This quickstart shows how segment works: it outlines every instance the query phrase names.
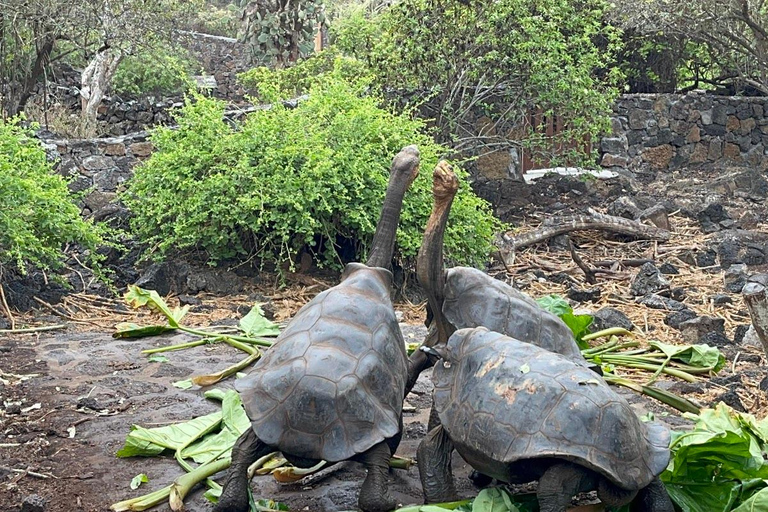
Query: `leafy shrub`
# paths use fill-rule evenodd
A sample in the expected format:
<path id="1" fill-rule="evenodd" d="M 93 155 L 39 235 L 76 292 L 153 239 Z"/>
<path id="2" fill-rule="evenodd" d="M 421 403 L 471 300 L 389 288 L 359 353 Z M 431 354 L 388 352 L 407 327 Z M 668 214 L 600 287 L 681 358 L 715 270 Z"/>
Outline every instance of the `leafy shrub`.
<path id="1" fill-rule="evenodd" d="M 323 264 L 338 266 L 342 261 L 340 246 L 355 248 L 346 258 L 364 258 L 374 232 L 385 192 L 391 160 L 404 145 L 419 144 L 423 171 L 406 195 L 398 236 L 399 256 L 410 259 L 416 255 L 431 206 L 431 170 L 445 150 L 424 133 L 424 123 L 403 114 L 396 115 L 380 108 L 378 97 L 363 94 L 367 82 L 342 80 L 337 69 L 310 87 L 309 97 L 292 110 L 277 102 L 270 109 L 254 112 L 236 130 L 222 120 L 223 104 L 200 96 L 186 103 L 177 116 L 178 129 L 157 128 L 151 137 L 157 150 L 136 172 L 123 199 L 135 215 L 132 224 L 137 236 L 161 255 L 174 251 L 204 249 L 211 262 L 252 255 L 277 265 L 291 261 L 302 247 L 309 247 Z M 464 184 L 455 201 L 446 237 L 446 255 L 456 263 L 483 264 L 488 258 L 491 238 L 498 225 L 485 203 Z M 279 92 L 262 83 L 260 88 L 267 98 Z"/>
<path id="2" fill-rule="evenodd" d="M 55 174 L 42 146 L 28 131 L 19 126 L 17 118 L 4 122 L 0 119 L 0 277 L 4 268 L 14 268 L 24 275 L 28 266 L 48 270 L 61 266 L 63 248 L 65 244 L 78 243 L 91 250 L 92 262 L 95 262 L 95 248 L 103 242 L 100 229 L 81 218 L 79 208 L 73 203 L 66 183 L 61 176 Z"/>
<path id="3" fill-rule="evenodd" d="M 150 53 L 142 53 L 126 57 L 120 64 L 113 78 L 112 87 L 115 93 L 136 96 L 148 94 L 177 94 L 186 91 L 191 82 L 190 75 L 195 71 L 195 66 L 189 56 L 157 49 Z"/>
<path id="4" fill-rule="evenodd" d="M 241 10 L 238 6 L 231 4 L 221 7 L 213 5 L 206 5 L 197 11 L 189 22 L 188 25 L 190 29 L 202 33 L 235 38 L 238 34 L 238 29 L 240 24 Z"/>

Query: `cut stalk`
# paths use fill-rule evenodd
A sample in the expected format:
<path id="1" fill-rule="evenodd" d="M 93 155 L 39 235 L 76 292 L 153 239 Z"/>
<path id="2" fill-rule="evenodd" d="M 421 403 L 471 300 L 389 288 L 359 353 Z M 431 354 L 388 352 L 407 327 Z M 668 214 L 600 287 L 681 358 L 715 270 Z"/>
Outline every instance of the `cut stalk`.
<path id="1" fill-rule="evenodd" d="M 228 333 L 227 337 L 233 340 L 254 345 L 269 347 L 273 345 L 273 342 L 263 338 L 251 338 L 246 336 L 230 335 Z M 210 337 L 212 333 L 208 331 L 188 327 L 179 325 L 176 329 L 195 335 L 206 337 Z"/>
<path id="2" fill-rule="evenodd" d="M 220 341 L 220 336 L 216 338 L 205 338 L 198 340 L 186 343 L 171 345 L 150 349 L 142 350 L 141 353 L 146 354 L 151 354 L 169 351 L 173 351 L 178 350 L 189 348 L 215 342 Z"/>
<path id="3" fill-rule="evenodd" d="M 605 329 L 594 333 L 588 334 L 582 337 L 582 341 L 589 341 L 603 337 L 618 336 L 633 336 L 633 333 L 623 328 L 619 327 L 613 327 L 611 328 Z"/>
<path id="4" fill-rule="evenodd" d="M 664 403 L 682 412 L 689 412 L 697 414 L 700 412 L 700 408 L 690 401 L 684 398 L 662 389 L 654 386 L 639 384 L 630 380 L 613 376 L 604 376 L 604 380 L 611 384 L 624 386 L 637 392 L 644 394 Z"/>
<path id="5" fill-rule="evenodd" d="M 250 355 L 240 362 L 221 371 L 213 374 L 197 376 L 191 379 L 194 384 L 201 386 L 209 386 L 214 384 L 231 375 L 233 375 L 254 363 L 261 357 L 261 354 L 259 352 Z"/>

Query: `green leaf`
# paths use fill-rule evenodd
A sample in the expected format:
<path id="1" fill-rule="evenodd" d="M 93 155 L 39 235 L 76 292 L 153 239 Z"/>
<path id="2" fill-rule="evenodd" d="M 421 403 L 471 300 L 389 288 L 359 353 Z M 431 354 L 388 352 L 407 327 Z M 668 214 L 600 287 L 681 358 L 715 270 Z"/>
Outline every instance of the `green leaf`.
<path id="1" fill-rule="evenodd" d="M 161 354 L 153 354 L 148 357 L 148 362 L 153 362 L 164 363 L 169 361 L 168 357 Z"/>
<path id="2" fill-rule="evenodd" d="M 159 335 L 168 332 L 174 331 L 177 329 L 168 325 L 162 325 L 140 326 L 134 323 L 121 323 L 116 326 L 117 331 L 111 335 L 115 338 L 135 338 L 153 336 Z"/>
<path id="3" fill-rule="evenodd" d="M 278 326 L 273 322 L 265 318 L 264 313 L 259 304 L 255 304 L 246 316 L 241 319 L 239 325 L 240 329 L 244 332 L 246 336 L 256 337 L 275 336 L 279 335 L 280 331 Z"/>
<path id="4" fill-rule="evenodd" d="M 177 381 L 172 383 L 173 386 L 178 388 L 181 389 L 189 389 L 194 386 L 190 378 L 185 380 Z"/>
<path id="5" fill-rule="evenodd" d="M 263 499 L 256 501 L 256 509 L 258 512 L 279 510 L 277 511 L 287 511 L 289 510 L 288 506 L 280 502 L 273 501 L 273 500 Z"/>
<path id="6" fill-rule="evenodd" d="M 519 367 L 521 373 L 526 374 L 530 371 L 530 366 L 526 363 L 525 363 Z"/>
<path id="7" fill-rule="evenodd" d="M 505 491 L 499 488 L 495 487 L 482 490 L 474 500 L 472 507 L 472 512 L 520 512 L 518 508 L 510 502 L 507 496 L 505 500 Z"/>
<path id="8" fill-rule="evenodd" d="M 222 419 L 225 426 L 238 437 L 251 428 L 251 422 L 248 418 L 244 408 L 239 394 L 233 390 L 228 390 L 225 395 L 222 401 Z"/>
<path id="9" fill-rule="evenodd" d="M 580 349 L 584 349 L 589 348 L 589 344 L 581 339 L 583 336 L 589 333 L 589 327 L 593 321 L 593 317 L 587 314 L 581 315 L 575 315 L 572 313 L 566 313 L 560 316 L 563 321 L 572 331 Z"/>
<path id="10" fill-rule="evenodd" d="M 732 511 L 733 512 L 763 512 L 768 510 L 768 488 L 763 488 L 763 489 L 754 494 Z M 764 481 L 762 485 L 765 485 Z"/>
<path id="11" fill-rule="evenodd" d="M 717 373 L 725 364 L 725 358 L 718 348 L 704 344 L 686 345 L 673 345 L 655 341 L 649 341 L 649 345 L 657 348 L 670 358 L 676 359 L 686 364 L 702 368 L 711 368 L 713 372 Z"/>
<path id="12" fill-rule="evenodd" d="M 138 426 L 133 426 L 131 431 L 127 437 L 124 446 L 116 453 L 116 457 L 153 456 L 160 454 L 166 449 L 175 450 L 185 445 L 192 439 L 214 430 L 219 426 L 222 420 L 221 411 L 195 418 L 186 422 L 156 428 L 148 429 Z"/>
<path id="13" fill-rule="evenodd" d="M 555 294 L 551 294 L 539 298 L 536 301 L 542 308 L 560 317 L 565 314 L 571 314 L 573 310 L 567 301 L 561 296 Z"/>
<path id="14" fill-rule="evenodd" d="M 175 317 L 184 315 L 179 312 L 173 312 L 155 290 L 145 290 L 135 285 L 128 285 L 128 291 L 124 294 L 124 299 L 128 305 L 134 308 L 145 306 L 149 307 L 163 314 L 171 327 L 179 327 Z"/>
<path id="15" fill-rule="evenodd" d="M 142 483 L 146 483 L 150 481 L 146 474 L 142 473 L 133 477 L 130 483 L 130 488 L 133 490 L 137 489 Z"/>
<path id="16" fill-rule="evenodd" d="M 219 456 L 229 457 L 232 449 L 239 435 L 234 434 L 230 429 L 223 429 L 215 434 L 207 435 L 199 441 L 194 443 L 182 450 L 181 455 L 185 459 L 190 458 L 200 464 L 206 463 Z"/>

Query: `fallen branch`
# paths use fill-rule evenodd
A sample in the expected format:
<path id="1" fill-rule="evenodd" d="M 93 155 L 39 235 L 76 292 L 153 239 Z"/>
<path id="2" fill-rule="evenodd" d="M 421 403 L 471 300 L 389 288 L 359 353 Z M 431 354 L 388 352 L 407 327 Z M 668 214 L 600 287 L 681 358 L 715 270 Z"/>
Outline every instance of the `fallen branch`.
<path id="1" fill-rule="evenodd" d="M 5 296 L 4 289 L 0 281 L 0 303 L 1 303 L 6 316 L 9 321 L 11 326 L 11 330 L 15 330 L 15 319 L 9 307 Z M 3 276 L 0 272 L 0 278 Z"/>
<path id="2" fill-rule="evenodd" d="M 556 236 L 575 231 L 588 230 L 599 230 L 619 233 L 642 239 L 649 239 L 665 241 L 669 240 L 670 232 L 638 222 L 619 217 L 602 214 L 595 212 L 591 212 L 586 215 L 571 215 L 548 218 L 541 227 L 524 234 L 512 237 L 503 236 L 507 249 L 516 250 L 547 240 Z"/>
<path id="3" fill-rule="evenodd" d="M 766 290 L 768 289 L 768 274 L 757 274 L 749 278 L 742 291 L 742 295 L 749 312 L 754 329 L 763 346 L 764 351 L 768 356 L 768 294 Z"/>
<path id="4" fill-rule="evenodd" d="M 575 248 L 569 237 L 568 240 L 568 244 L 571 256 L 574 262 L 580 269 L 584 272 L 586 281 L 590 284 L 596 284 L 597 280 L 595 275 L 595 271 L 586 264 L 579 256 L 576 252 Z"/>

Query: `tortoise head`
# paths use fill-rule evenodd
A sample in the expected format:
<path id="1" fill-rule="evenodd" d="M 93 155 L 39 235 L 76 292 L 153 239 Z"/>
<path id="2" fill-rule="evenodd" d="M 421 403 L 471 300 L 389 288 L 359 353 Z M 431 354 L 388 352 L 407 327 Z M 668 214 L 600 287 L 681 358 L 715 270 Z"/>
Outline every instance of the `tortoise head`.
<path id="1" fill-rule="evenodd" d="M 405 189 L 409 188 L 419 174 L 420 158 L 420 153 L 416 145 L 410 145 L 405 147 L 397 154 L 393 160 L 390 172 L 390 181 L 406 185 Z"/>

